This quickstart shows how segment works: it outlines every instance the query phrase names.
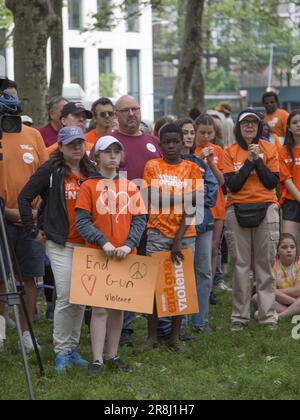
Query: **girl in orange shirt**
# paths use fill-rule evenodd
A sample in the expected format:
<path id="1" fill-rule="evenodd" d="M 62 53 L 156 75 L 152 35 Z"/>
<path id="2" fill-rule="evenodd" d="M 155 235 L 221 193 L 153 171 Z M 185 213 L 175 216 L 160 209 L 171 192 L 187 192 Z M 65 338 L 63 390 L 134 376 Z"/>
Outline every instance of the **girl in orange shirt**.
<path id="1" fill-rule="evenodd" d="M 298 233 L 300 225 L 300 110 L 295 110 L 289 116 L 287 124 L 287 131 L 284 145 L 280 150 L 279 154 L 280 170 L 280 179 L 283 189 L 282 193 L 283 201 L 283 233 L 289 233 L 296 237 Z"/>
<path id="2" fill-rule="evenodd" d="M 119 177 L 117 172 L 124 154 L 124 149 L 121 143 L 115 138 L 111 136 L 104 136 L 95 145 L 95 158 L 99 172 L 97 176 L 84 182 L 81 187 L 76 206 L 77 229 L 86 242 L 87 246 L 102 249 L 108 258 L 114 258 L 118 260 L 123 260 L 131 254 L 138 246 L 146 227 L 146 210 L 131 208 L 131 196 L 138 198 L 139 193 L 136 185 L 126 179 Z M 108 356 L 107 365 L 125 372 L 130 372 L 130 368 L 118 357 L 118 349 L 123 323 L 123 311 L 107 308 L 94 307 L 92 311 L 91 328 L 91 336 L 93 359 L 90 369 L 90 374 L 97 376 L 102 374 L 104 370 L 104 361 L 103 356 L 105 341 L 107 341 L 107 350 Z"/>
<path id="3" fill-rule="evenodd" d="M 206 115 L 201 115 L 196 121 L 196 148 L 195 155 L 207 163 L 219 183 L 219 187 L 216 205 L 212 210 L 215 221 L 212 250 L 212 278 L 214 278 L 216 271 L 219 246 L 224 224 L 225 216 L 225 210 L 226 204 L 224 194 L 222 188 L 224 184 L 223 168 L 224 164 L 224 150 L 219 146 L 213 144 L 216 134 L 213 117 Z"/>

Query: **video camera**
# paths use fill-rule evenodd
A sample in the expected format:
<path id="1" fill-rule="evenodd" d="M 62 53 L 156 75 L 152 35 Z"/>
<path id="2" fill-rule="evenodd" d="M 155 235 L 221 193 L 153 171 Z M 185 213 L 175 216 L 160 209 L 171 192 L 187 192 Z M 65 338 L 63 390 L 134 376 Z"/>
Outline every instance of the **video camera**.
<path id="1" fill-rule="evenodd" d="M 21 116 L 17 116 L 22 112 L 22 108 L 21 103 L 18 98 L 14 95 L 4 90 L 9 87 L 8 83 L 9 83 L 8 79 L 0 77 L 0 141 L 2 138 L 2 132 L 11 133 L 20 133 L 22 130 L 22 125 Z M 0 160 L 3 160 L 2 146 L 0 142 Z"/>

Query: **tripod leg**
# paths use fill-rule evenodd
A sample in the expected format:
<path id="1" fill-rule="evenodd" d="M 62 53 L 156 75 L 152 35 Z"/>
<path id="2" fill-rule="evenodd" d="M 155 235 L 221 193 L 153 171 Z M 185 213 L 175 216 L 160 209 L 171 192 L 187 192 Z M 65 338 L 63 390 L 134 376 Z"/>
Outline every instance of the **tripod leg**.
<path id="1" fill-rule="evenodd" d="M 37 344 L 34 334 L 31 321 L 29 316 L 27 308 L 25 303 L 23 294 L 21 292 L 20 296 L 22 308 L 26 319 L 31 337 L 33 343 L 34 349 L 39 367 L 40 371 L 40 375 L 44 377 L 45 373 L 39 350 Z"/>

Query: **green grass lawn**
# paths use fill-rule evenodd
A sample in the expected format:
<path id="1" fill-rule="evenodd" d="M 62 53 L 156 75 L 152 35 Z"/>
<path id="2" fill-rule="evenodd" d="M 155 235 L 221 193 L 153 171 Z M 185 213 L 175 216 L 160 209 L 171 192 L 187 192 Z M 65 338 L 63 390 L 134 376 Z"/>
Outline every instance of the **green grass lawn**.
<path id="1" fill-rule="evenodd" d="M 281 322 L 278 331 L 266 330 L 253 321 L 245 332 L 230 332 L 230 296 L 227 291 L 221 293 L 222 304 L 211 308 L 211 325 L 216 331 L 211 335 L 197 335 L 196 341 L 187 343 L 184 352 L 177 354 L 171 353 L 163 346 L 153 352 L 135 356 L 131 349 L 121 349 L 121 355 L 125 362 L 129 362 L 134 370 L 130 375 L 107 370 L 101 378 L 90 378 L 86 370 L 72 369 L 66 374 L 57 374 L 53 368 L 54 355 L 52 351 L 51 336 L 52 324 L 41 320 L 34 325 L 36 335 L 43 348 L 42 355 L 46 372 L 45 378 L 39 378 L 37 365 L 34 356 L 30 356 L 30 365 L 35 393 L 38 399 L 69 399 L 74 400 L 97 399 L 132 399 L 136 400 L 145 399 L 181 400 L 194 399 L 300 399 L 300 366 L 299 362 L 300 342 L 291 338 L 292 325 L 290 321 Z M 5 353 L 0 355 L 0 399 L 24 399 L 28 398 L 21 356 L 17 344 L 17 333 L 9 332 Z M 135 343 L 140 345 L 144 341 L 146 322 L 140 317 L 136 323 Z M 82 338 L 82 354 L 90 360 L 91 355 L 87 330 L 84 326 Z"/>

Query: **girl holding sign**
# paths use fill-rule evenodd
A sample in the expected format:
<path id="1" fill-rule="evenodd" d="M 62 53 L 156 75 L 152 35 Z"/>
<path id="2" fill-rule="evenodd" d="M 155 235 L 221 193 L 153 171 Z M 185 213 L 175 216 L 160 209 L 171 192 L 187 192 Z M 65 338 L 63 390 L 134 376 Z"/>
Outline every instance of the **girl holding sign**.
<path id="1" fill-rule="evenodd" d="M 77 229 L 90 247 L 103 250 L 107 257 L 122 260 L 135 251 L 139 244 L 146 227 L 146 213 L 136 185 L 124 178 L 118 177 L 118 169 L 124 155 L 124 150 L 122 144 L 112 136 L 105 136 L 96 143 L 94 157 L 100 174 L 84 182 L 81 187 L 76 206 Z M 107 342 L 108 365 L 125 372 L 130 372 L 130 368 L 118 357 L 118 349 L 123 323 L 123 312 L 118 310 L 101 308 L 93 308 L 91 323 L 91 339 L 93 355 L 93 362 L 90 369 L 91 375 L 101 375 L 104 370 L 104 361 L 103 357 L 105 338 Z"/>

